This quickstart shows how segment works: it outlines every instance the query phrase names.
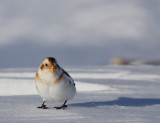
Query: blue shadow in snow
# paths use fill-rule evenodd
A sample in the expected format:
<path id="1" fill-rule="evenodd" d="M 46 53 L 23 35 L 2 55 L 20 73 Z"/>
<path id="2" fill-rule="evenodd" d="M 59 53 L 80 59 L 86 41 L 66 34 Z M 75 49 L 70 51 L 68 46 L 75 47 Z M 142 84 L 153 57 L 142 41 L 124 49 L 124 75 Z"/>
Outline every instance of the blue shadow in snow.
<path id="1" fill-rule="evenodd" d="M 90 102 L 80 103 L 70 104 L 70 106 L 77 107 L 92 107 L 109 105 L 113 105 L 126 106 L 148 106 L 153 105 L 160 104 L 160 99 L 156 99 L 144 98 L 145 99 L 137 98 L 133 98 L 121 97 L 116 100 L 110 101 L 104 101 Z"/>

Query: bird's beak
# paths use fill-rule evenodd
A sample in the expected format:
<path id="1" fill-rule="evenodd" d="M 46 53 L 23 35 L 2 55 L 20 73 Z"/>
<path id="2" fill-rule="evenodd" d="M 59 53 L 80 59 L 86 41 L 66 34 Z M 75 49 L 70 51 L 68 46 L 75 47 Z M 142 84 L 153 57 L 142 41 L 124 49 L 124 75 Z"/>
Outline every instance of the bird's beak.
<path id="1" fill-rule="evenodd" d="M 51 72 L 54 72 L 55 71 L 55 67 L 52 65 L 50 69 Z"/>

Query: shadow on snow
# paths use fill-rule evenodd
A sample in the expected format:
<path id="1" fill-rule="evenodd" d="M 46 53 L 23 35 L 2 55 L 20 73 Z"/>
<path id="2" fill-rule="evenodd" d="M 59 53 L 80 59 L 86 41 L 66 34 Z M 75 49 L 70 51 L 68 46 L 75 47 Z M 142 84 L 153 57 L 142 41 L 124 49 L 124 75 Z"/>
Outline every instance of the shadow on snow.
<path id="1" fill-rule="evenodd" d="M 145 99 L 137 98 L 133 98 L 121 97 L 116 100 L 110 101 L 104 101 L 90 102 L 80 103 L 70 104 L 70 106 L 81 107 L 94 107 L 99 106 L 112 105 L 127 106 L 148 106 L 153 105 L 160 104 L 160 99 L 156 99 L 144 98 Z"/>

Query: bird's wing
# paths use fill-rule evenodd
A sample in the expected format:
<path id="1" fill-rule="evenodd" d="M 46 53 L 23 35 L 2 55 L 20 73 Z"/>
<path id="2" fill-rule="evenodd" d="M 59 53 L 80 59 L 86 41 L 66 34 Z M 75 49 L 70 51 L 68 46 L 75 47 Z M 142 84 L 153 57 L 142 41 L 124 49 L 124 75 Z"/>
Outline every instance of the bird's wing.
<path id="1" fill-rule="evenodd" d="M 75 85 L 74 81 L 70 75 L 63 69 L 62 70 L 63 72 L 68 79 L 69 79 L 70 83 L 73 83 L 71 84 Z"/>

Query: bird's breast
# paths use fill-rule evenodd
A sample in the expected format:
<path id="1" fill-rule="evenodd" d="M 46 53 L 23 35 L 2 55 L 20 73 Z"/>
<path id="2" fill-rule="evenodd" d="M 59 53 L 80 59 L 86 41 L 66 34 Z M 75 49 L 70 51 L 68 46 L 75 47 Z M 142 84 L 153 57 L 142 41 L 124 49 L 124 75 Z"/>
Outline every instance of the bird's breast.
<path id="1" fill-rule="evenodd" d="M 63 72 L 57 79 L 56 77 L 56 79 L 52 77 L 48 77 L 48 80 L 45 80 L 40 77 L 38 73 L 36 73 L 35 79 L 39 81 L 36 82 L 43 84 L 41 85 L 52 86 L 53 86 L 61 82 L 64 78 Z"/>

